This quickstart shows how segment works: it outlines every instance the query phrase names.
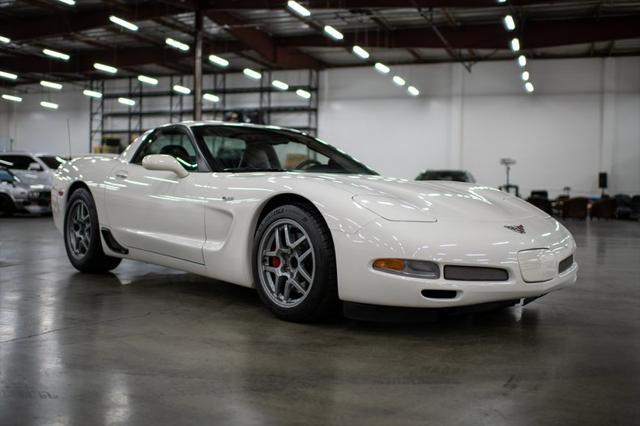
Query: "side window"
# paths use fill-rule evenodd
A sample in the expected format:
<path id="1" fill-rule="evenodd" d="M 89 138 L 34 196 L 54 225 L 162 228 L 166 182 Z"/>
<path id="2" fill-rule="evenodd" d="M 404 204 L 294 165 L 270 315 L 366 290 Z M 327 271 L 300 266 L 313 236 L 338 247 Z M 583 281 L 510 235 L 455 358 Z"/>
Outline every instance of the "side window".
<path id="1" fill-rule="evenodd" d="M 246 143 L 244 140 L 214 135 L 204 135 L 203 140 L 207 148 L 214 158 L 224 169 L 240 167 L 246 147 Z"/>
<path id="2" fill-rule="evenodd" d="M 133 162 L 135 164 L 142 164 L 142 160 L 145 156 L 155 154 L 163 154 L 172 156 L 188 171 L 198 171 L 198 159 L 196 151 L 188 135 L 180 129 L 166 129 L 154 133 L 145 140 L 137 153 Z"/>

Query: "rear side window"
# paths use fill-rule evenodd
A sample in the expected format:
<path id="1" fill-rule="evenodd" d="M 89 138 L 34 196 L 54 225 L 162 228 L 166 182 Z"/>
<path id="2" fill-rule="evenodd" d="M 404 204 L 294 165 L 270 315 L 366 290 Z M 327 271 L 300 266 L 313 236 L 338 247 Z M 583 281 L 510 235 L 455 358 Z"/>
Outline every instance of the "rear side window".
<path id="1" fill-rule="evenodd" d="M 36 162 L 36 160 L 30 156 L 22 155 L 0 155 L 0 165 L 10 169 L 27 170 L 30 164 Z"/>

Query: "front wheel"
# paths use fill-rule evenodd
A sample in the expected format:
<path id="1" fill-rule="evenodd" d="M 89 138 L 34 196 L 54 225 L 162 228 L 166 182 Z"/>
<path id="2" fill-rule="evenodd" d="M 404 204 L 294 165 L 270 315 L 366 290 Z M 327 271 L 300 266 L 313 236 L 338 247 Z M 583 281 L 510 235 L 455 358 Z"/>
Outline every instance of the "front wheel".
<path id="1" fill-rule="evenodd" d="M 319 213 L 310 206 L 303 204 L 291 204 L 278 207 L 267 214 L 258 227 L 254 241 L 253 271 L 257 289 L 262 302 L 280 319 L 298 322 L 308 322 L 324 318 L 336 312 L 338 305 L 335 253 L 330 232 Z"/>
<path id="2" fill-rule="evenodd" d="M 98 216 L 92 196 L 88 190 L 82 188 L 73 192 L 68 201 L 65 214 L 64 233 L 65 246 L 68 257 L 72 265 L 81 272 L 96 273 L 106 273 L 119 265 L 122 259 L 105 255 L 101 243 Z"/>

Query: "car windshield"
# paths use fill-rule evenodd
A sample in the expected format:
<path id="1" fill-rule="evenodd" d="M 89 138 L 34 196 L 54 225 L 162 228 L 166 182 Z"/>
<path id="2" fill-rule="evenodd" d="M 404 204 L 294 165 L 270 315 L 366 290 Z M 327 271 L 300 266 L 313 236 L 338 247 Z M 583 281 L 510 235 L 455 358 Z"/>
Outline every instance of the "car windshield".
<path id="1" fill-rule="evenodd" d="M 417 180 L 442 180 L 447 181 L 468 182 L 469 178 L 465 171 L 427 171 L 419 176 Z"/>
<path id="2" fill-rule="evenodd" d="M 37 161 L 33 157 L 25 155 L 0 155 L 0 166 L 3 166 L 7 168 L 19 170 L 28 170 L 30 164 L 31 164 Z"/>
<path id="3" fill-rule="evenodd" d="M 10 183 L 14 182 L 14 177 L 8 170 L 4 169 L 0 169 L 0 182 L 5 183 Z"/>
<path id="4" fill-rule="evenodd" d="M 311 137 L 287 130 L 258 128 L 246 126 L 230 126 L 203 125 L 191 127 L 200 145 L 206 148 L 208 154 L 220 170 L 228 172 L 285 171 L 325 173 L 361 174 L 372 175 L 376 173 L 350 156 L 323 142 Z"/>
<path id="5" fill-rule="evenodd" d="M 67 160 L 64 158 L 56 156 L 38 156 L 38 158 L 42 161 L 51 169 L 56 170 L 60 165 L 65 163 Z"/>

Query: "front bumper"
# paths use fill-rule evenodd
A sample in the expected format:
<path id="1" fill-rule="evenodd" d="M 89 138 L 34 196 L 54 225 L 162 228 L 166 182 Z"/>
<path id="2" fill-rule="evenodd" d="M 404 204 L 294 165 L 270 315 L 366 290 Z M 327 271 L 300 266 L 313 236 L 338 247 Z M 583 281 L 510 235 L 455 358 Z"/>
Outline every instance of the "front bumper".
<path id="1" fill-rule="evenodd" d="M 526 224 L 527 235 L 519 235 L 504 229 L 503 224 L 454 223 L 422 223 L 392 222 L 380 219 L 364 227 L 356 234 L 336 233 L 334 237 L 337 261 L 339 297 L 342 301 L 373 305 L 420 308 L 448 308 L 537 297 L 570 285 L 576 281 L 578 266 L 575 262 L 561 273 L 557 272 L 558 263 L 575 252 L 575 243 L 568 231 L 553 219 L 535 218 Z M 508 280 L 495 282 L 446 280 L 442 275 L 437 279 L 430 279 L 401 276 L 375 270 L 371 266 L 374 259 L 390 257 L 428 260 L 437 263 L 441 266 L 452 265 L 500 268 L 508 271 Z M 556 262 L 556 272 L 552 278 L 541 282 L 525 282 L 518 259 L 518 252 L 544 248 L 552 252 Z M 455 296 L 446 298 L 432 298 L 423 296 L 423 290 L 445 290 Z"/>

